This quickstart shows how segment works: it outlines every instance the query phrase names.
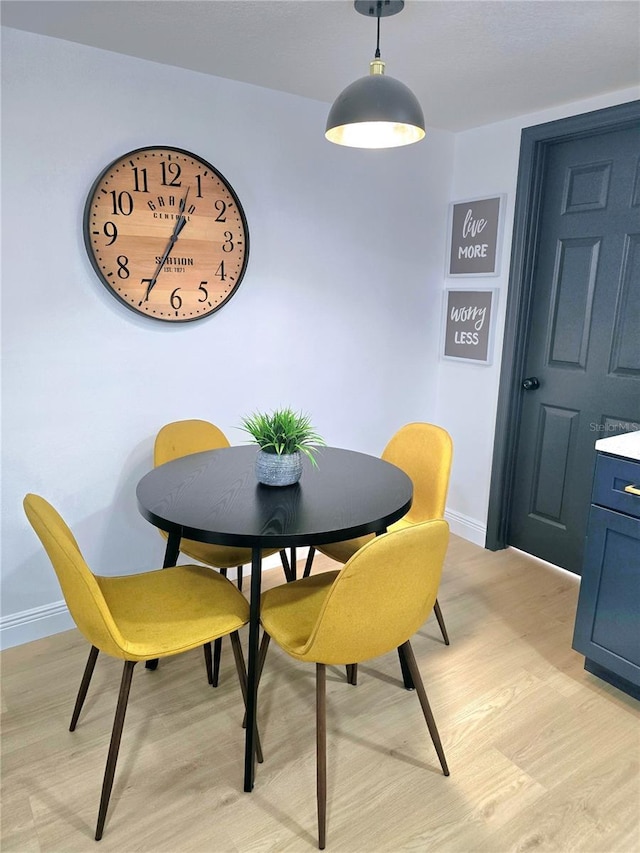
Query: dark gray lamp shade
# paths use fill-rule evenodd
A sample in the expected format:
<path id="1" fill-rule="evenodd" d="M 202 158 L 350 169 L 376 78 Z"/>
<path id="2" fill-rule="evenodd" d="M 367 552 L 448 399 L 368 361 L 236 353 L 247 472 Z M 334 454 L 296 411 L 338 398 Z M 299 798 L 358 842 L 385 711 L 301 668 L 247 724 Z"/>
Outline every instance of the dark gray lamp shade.
<path id="1" fill-rule="evenodd" d="M 421 140 L 425 135 L 424 115 L 417 99 L 408 87 L 399 81 L 380 73 L 374 73 L 357 80 L 351 84 L 338 96 L 329 113 L 325 135 L 329 141 L 346 146 L 366 148 L 387 148 L 410 144 Z"/>

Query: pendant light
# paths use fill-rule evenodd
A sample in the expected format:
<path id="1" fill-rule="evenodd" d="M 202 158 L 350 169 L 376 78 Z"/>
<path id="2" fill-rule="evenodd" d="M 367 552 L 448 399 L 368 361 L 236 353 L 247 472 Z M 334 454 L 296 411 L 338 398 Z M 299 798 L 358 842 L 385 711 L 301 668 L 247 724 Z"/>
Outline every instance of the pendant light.
<path id="1" fill-rule="evenodd" d="M 388 148 L 406 145 L 419 141 L 425 137 L 424 116 L 418 100 L 408 87 L 399 81 L 384 74 L 385 64 L 380 58 L 380 18 L 397 14 L 404 8 L 404 0 L 355 0 L 354 5 L 357 12 L 364 15 L 377 18 L 377 42 L 374 60 L 370 64 L 370 75 L 360 78 L 351 84 L 339 95 L 331 108 L 327 121 L 325 136 L 330 142 L 350 147 L 365 148 Z"/>

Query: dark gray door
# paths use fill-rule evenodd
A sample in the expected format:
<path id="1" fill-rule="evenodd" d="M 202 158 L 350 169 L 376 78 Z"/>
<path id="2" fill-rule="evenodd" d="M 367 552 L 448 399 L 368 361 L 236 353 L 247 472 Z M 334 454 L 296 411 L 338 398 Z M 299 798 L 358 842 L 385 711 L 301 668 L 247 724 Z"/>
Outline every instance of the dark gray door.
<path id="1" fill-rule="evenodd" d="M 531 378 L 530 390 L 522 390 L 521 413 L 516 436 L 515 464 L 507 531 L 507 543 L 575 572 L 580 573 L 595 458 L 594 445 L 596 439 L 640 428 L 640 127 L 637 123 L 624 129 L 550 144 L 546 151 L 529 308 L 529 325 L 520 382 Z"/>

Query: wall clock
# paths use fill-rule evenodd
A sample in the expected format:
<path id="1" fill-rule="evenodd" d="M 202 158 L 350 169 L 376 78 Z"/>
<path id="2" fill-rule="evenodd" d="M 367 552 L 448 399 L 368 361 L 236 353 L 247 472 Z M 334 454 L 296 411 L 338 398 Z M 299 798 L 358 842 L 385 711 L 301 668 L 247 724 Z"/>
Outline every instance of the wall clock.
<path id="1" fill-rule="evenodd" d="M 84 211 L 84 240 L 91 261 L 98 276 L 111 294 L 136 313 L 161 321 L 183 322 L 201 319 L 222 307 L 237 291 L 246 270 L 249 250 L 249 234 L 245 215 L 236 193 L 221 173 L 201 157 L 178 148 L 153 146 L 134 150 L 120 157 L 103 170 L 89 192 Z"/>

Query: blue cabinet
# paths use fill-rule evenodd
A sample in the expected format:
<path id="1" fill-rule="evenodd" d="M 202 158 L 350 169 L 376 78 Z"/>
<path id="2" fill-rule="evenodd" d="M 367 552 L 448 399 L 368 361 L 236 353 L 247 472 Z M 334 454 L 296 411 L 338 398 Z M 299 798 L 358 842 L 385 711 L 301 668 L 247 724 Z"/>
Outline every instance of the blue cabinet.
<path id="1" fill-rule="evenodd" d="M 573 642 L 573 648 L 585 655 L 584 668 L 640 700 L 640 463 L 598 452 L 596 465 L 583 568 Z"/>

